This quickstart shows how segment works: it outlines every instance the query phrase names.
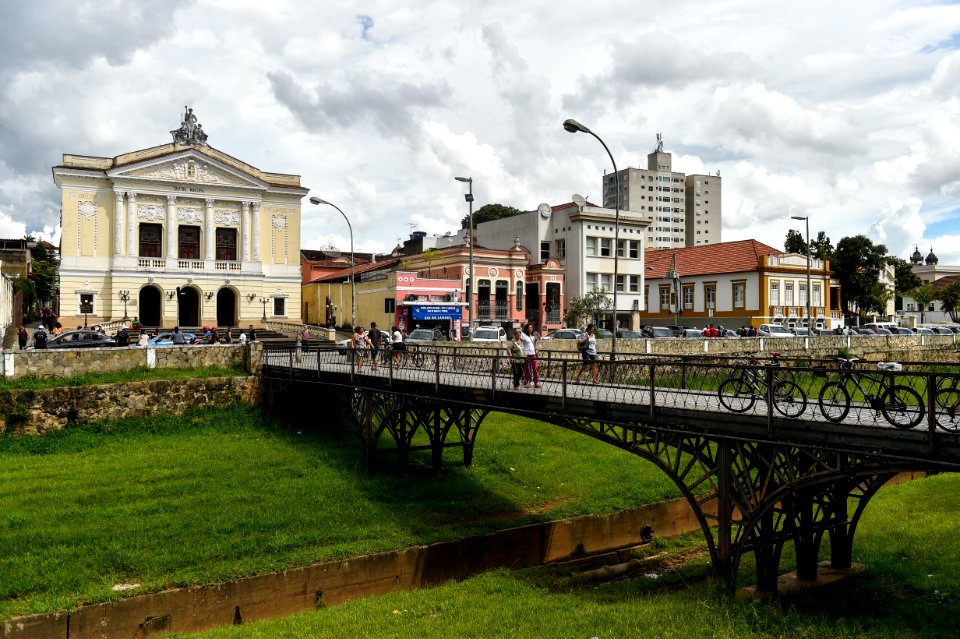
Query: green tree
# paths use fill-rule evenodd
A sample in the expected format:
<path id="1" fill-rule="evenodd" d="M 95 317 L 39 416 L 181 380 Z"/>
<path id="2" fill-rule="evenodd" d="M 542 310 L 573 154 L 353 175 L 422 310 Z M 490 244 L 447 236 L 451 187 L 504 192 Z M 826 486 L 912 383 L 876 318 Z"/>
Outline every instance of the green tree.
<path id="1" fill-rule="evenodd" d="M 577 327 L 592 321 L 596 327 L 600 325 L 600 318 L 604 313 L 613 309 L 613 302 L 607 291 L 601 289 L 590 292 L 583 296 L 576 296 L 568 301 L 564 317 L 567 327 Z"/>
<path id="2" fill-rule="evenodd" d="M 915 275 L 909 262 L 895 256 L 889 256 L 885 259 L 887 263 L 894 266 L 895 272 L 895 308 L 898 310 L 903 310 L 903 298 L 904 294 L 916 288 L 922 284 L 920 278 Z"/>
<path id="3" fill-rule="evenodd" d="M 953 282 L 938 291 L 937 296 L 941 303 L 942 310 L 950 315 L 952 321 L 956 322 L 960 321 L 960 282 Z"/>
<path id="4" fill-rule="evenodd" d="M 878 286 L 881 272 L 884 266 L 887 249 L 882 243 L 874 245 L 870 239 L 863 235 L 842 238 L 837 244 L 831 264 L 834 275 L 840 283 L 842 296 L 846 312 L 850 314 L 856 313 L 862 315 L 873 311 L 882 312 L 885 300 L 882 286 Z"/>
<path id="5" fill-rule="evenodd" d="M 831 259 L 833 254 L 834 248 L 829 238 L 824 231 L 819 231 L 816 238 L 811 243 L 811 252 L 817 259 L 824 260 Z"/>
<path id="6" fill-rule="evenodd" d="M 806 255 L 807 250 L 807 246 L 803 236 L 799 231 L 792 229 L 788 230 L 788 231 L 784 245 L 785 252 Z"/>
<path id="7" fill-rule="evenodd" d="M 924 313 L 927 307 L 935 298 L 935 293 L 932 284 L 928 283 L 920 286 L 910 291 L 910 296 L 916 301 L 920 315 L 920 323 L 924 323 Z"/>
<path id="8" fill-rule="evenodd" d="M 497 203 L 492 203 L 483 206 L 473 212 L 473 222 L 475 226 L 483 222 L 515 216 L 524 212 L 514 207 L 507 206 Z M 469 225 L 469 215 L 463 218 L 461 222 L 461 228 L 466 229 Z"/>
<path id="9" fill-rule="evenodd" d="M 56 247 L 45 241 L 35 241 L 31 235 L 24 238 L 30 243 L 36 243 L 31 249 L 31 271 L 28 277 L 33 286 L 34 297 L 32 304 L 43 306 L 51 304 L 57 291 L 59 259 Z M 26 296 L 23 304 L 27 307 Z"/>

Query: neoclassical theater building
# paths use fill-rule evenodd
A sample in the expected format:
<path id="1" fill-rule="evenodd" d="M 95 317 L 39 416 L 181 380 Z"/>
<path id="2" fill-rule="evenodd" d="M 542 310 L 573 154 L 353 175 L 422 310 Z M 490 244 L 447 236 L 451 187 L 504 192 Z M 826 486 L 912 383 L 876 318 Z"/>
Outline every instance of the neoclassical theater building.
<path id="1" fill-rule="evenodd" d="M 186 109 L 170 143 L 109 158 L 64 154 L 62 164 L 53 168 L 53 178 L 61 193 L 61 218 L 60 317 L 65 327 L 137 317 L 144 326 L 240 326 L 300 316 L 300 229 L 301 199 L 308 193 L 296 175 L 265 172 L 211 147 L 192 109 Z"/>

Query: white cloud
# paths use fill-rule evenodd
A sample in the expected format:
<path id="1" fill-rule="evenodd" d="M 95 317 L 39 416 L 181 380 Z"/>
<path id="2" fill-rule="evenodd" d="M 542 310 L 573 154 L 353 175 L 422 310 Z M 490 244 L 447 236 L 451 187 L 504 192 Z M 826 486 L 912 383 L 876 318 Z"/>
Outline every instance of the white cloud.
<path id="1" fill-rule="evenodd" d="M 472 175 L 477 207 L 492 201 L 529 209 L 543 201 L 566 202 L 574 191 L 599 201 L 602 174 L 612 168 L 604 150 L 590 136 L 566 134 L 559 125 L 567 116 L 579 119 L 604 139 L 620 166 L 642 166 L 661 131 L 678 170 L 723 176 L 724 239 L 752 237 L 781 246 L 793 212 L 811 215 L 811 233 L 822 228 L 835 242 L 845 235 L 868 232 L 893 248 L 909 242 L 932 243 L 943 262 L 960 230 L 957 214 L 960 182 L 960 5 L 892 0 L 774 4 L 743 0 L 662 3 L 613 0 L 584 19 L 580 3 L 551 1 L 417 4 L 383 0 L 318 5 L 281 0 L 267 4 L 254 0 L 139 3 L 135 9 L 110 2 L 52 0 L 41 4 L 0 3 L 0 22 L 12 36 L 0 45 L 0 222 L 11 232 L 55 232 L 60 207 L 49 171 L 64 152 L 109 156 L 166 142 L 184 104 L 193 105 L 213 146 L 262 169 L 300 174 L 314 194 L 336 203 L 351 217 L 357 247 L 390 249 L 415 226 L 432 234 L 456 229 L 467 210 L 456 175 Z M 304 204 L 304 246 L 350 243 L 338 214 Z"/>

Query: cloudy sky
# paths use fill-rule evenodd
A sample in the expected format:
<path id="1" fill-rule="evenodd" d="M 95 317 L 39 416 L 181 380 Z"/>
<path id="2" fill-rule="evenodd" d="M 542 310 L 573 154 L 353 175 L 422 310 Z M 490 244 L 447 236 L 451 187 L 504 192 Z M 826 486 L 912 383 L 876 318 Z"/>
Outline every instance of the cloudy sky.
<path id="1" fill-rule="evenodd" d="M 561 122 L 573 116 L 606 140 L 620 168 L 642 166 L 661 132 L 676 171 L 722 173 L 723 240 L 754 238 L 781 248 L 793 215 L 809 215 L 811 236 L 822 230 L 833 240 L 863 232 L 901 257 L 933 247 L 942 264 L 960 264 L 960 3 L 888 0 L 799 2 L 610 0 L 594 3 L 557 0 L 436 2 L 400 0 L 308 3 L 289 0 L 40 0 L 32 3 L 2 0 L 0 52 L 0 238 L 40 233 L 58 241 L 58 196 L 49 171 L 67 153 L 109 156 L 168 142 L 186 104 L 194 108 L 212 146 L 265 170 L 300 174 L 311 194 L 335 202 L 351 217 L 357 250 L 388 250 L 414 229 L 435 233 L 456 229 L 466 209 L 457 175 L 473 176 L 477 206 L 494 201 L 526 209 L 567 202 L 575 192 L 599 202 L 601 175 L 611 167 L 603 148 L 589 135 L 564 133 Z M 335 210 L 304 204 L 303 247 L 348 246 L 346 227 Z"/>

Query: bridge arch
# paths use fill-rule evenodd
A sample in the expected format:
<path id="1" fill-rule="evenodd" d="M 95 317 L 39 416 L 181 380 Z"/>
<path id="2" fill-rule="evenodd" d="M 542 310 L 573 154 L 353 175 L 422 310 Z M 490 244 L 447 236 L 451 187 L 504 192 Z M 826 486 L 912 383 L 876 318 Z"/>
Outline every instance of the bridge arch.
<path id="1" fill-rule="evenodd" d="M 883 484 L 900 472 L 960 469 L 960 442 L 950 437 L 934 437 L 935 431 L 907 433 L 899 429 L 867 430 L 861 422 L 845 429 L 833 421 L 809 422 L 777 416 L 768 405 L 766 414 L 716 411 L 718 383 L 688 392 L 687 379 L 696 382 L 729 373 L 729 364 L 646 359 L 629 363 L 632 382 L 603 387 L 569 385 L 568 360 L 552 364 L 549 373 L 541 369 L 541 380 L 553 380 L 554 388 L 522 393 L 505 391 L 508 381 L 498 370 L 496 356 L 473 360 L 464 350 L 427 349 L 424 365 L 412 370 L 360 371 L 342 353 L 317 351 L 314 359 L 297 367 L 293 347 L 278 347 L 265 355 L 264 384 L 316 383 L 342 396 L 341 411 L 361 436 L 368 465 L 384 450 L 377 444 L 390 435 L 401 463 L 414 448 L 413 435 L 419 428 L 428 433 L 435 466 L 439 473 L 444 445 L 462 446 L 467 466 L 483 417 L 494 411 L 530 417 L 589 436 L 651 461 L 675 483 L 691 506 L 705 536 L 716 572 L 732 586 L 744 554 L 751 551 L 756 558 L 758 591 L 776 591 L 783 545 L 792 541 L 796 548 L 798 578 L 816 579 L 823 533 L 830 535 L 831 561 L 836 569 L 851 567 L 853 535 L 867 504 Z M 654 388 L 654 380 L 667 380 L 663 388 Z M 849 512 L 851 499 L 858 505 Z"/>

